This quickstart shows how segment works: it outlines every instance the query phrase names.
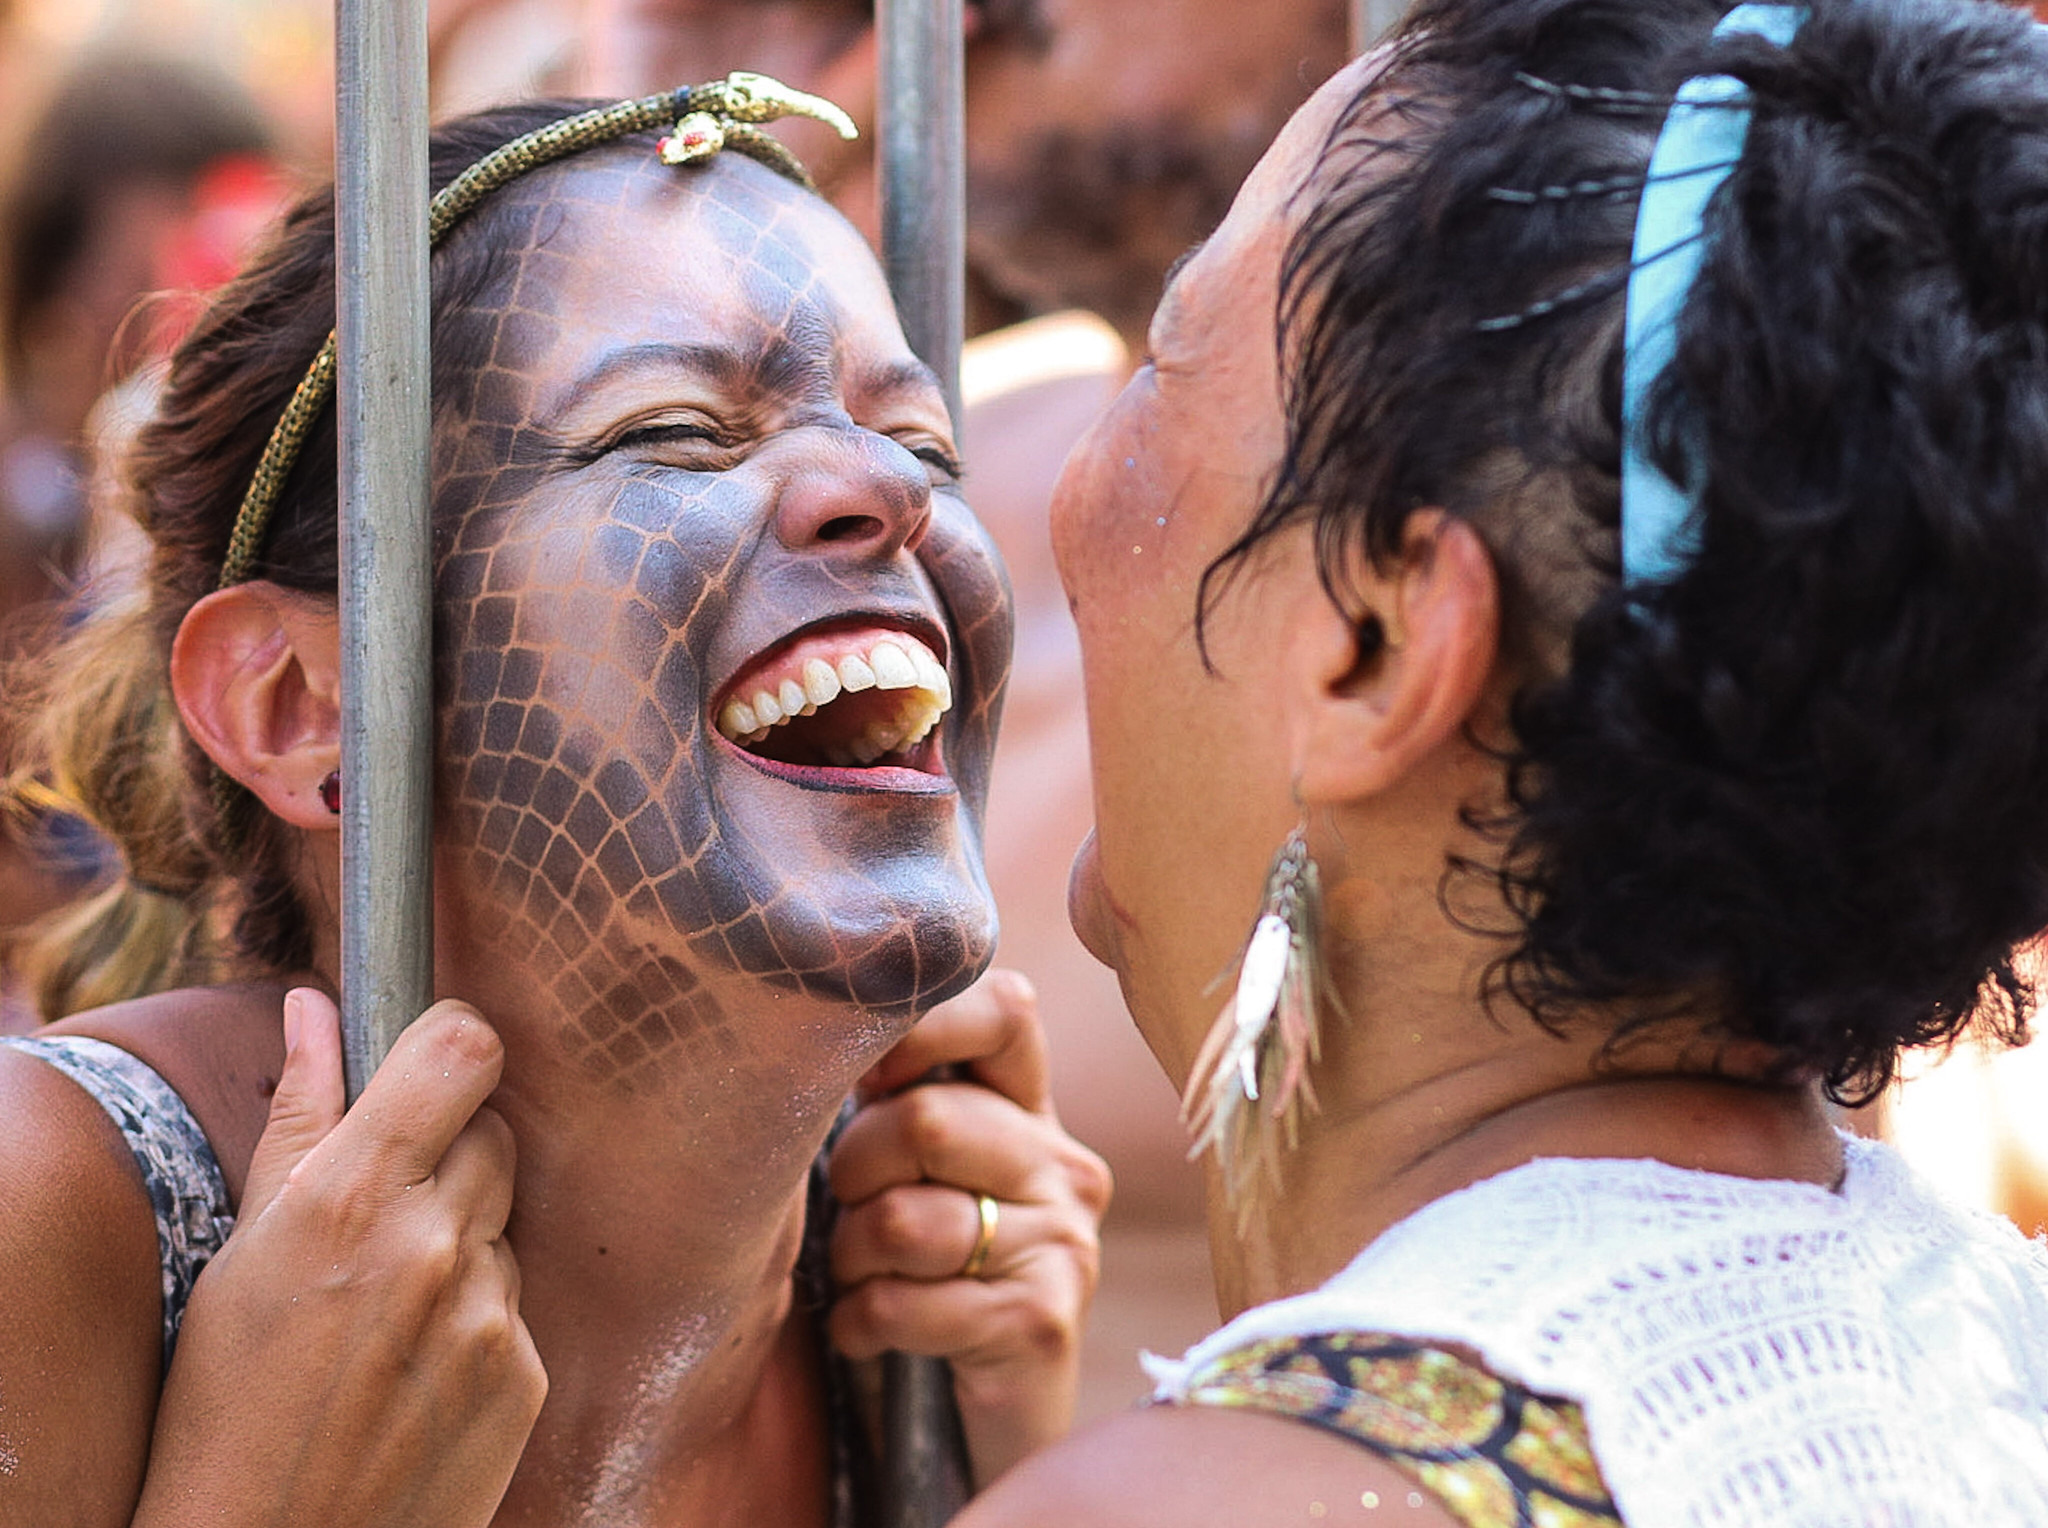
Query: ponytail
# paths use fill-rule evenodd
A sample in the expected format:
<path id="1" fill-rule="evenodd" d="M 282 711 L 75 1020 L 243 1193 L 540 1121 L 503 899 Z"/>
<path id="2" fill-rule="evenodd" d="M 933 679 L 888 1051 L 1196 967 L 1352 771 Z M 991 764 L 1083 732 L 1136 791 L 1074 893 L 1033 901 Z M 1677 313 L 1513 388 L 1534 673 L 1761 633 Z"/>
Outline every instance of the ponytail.
<path id="1" fill-rule="evenodd" d="M 7 788 L 6 804 L 18 814 L 67 813 L 87 822 L 119 851 L 123 867 L 117 880 L 45 919 L 29 932 L 16 958 L 40 1014 L 46 1019 L 176 986 L 205 966 L 208 889 L 213 866 L 192 825 L 184 741 L 146 592 L 138 588 L 119 596 L 65 638 L 42 666 L 18 676 L 28 704 L 17 771 Z"/>

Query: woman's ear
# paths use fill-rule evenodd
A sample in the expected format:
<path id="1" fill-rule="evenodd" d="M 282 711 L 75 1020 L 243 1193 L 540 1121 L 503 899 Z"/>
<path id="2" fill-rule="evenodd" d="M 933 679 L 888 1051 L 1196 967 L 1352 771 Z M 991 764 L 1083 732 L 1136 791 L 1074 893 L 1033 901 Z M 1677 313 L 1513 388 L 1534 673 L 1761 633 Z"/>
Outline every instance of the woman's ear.
<path id="1" fill-rule="evenodd" d="M 320 786 L 339 765 L 339 618 L 332 599 L 257 581 L 217 590 L 188 610 L 173 643 L 169 665 L 172 691 L 186 729 L 216 765 L 258 797 L 273 815 L 294 826 L 315 830 L 337 828 L 338 821 L 321 800 Z"/>
<path id="2" fill-rule="evenodd" d="M 1348 612 L 1331 600 L 1319 601 L 1295 629 L 1293 661 L 1294 769 L 1302 803 L 1334 805 L 1384 791 L 1461 730 L 1486 691 L 1498 656 L 1499 584 L 1491 556 L 1471 525 L 1439 509 L 1412 513 L 1405 524 L 1398 564 L 1384 571 L 1367 567 L 1353 583 L 1360 602 Z"/>

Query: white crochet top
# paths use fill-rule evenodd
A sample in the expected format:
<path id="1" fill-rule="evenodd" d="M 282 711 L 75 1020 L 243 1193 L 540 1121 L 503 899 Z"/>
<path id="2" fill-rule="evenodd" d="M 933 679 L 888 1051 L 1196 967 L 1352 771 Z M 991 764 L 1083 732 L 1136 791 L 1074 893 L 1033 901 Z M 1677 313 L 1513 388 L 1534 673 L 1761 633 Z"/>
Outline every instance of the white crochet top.
<path id="1" fill-rule="evenodd" d="M 1500 1376 L 1582 1404 L 1591 1444 L 1618 1509 L 1630 1528 L 1795 1528 L 2048 1525 L 2048 1247 L 2024 1240 L 2008 1222 L 1942 1201 L 1889 1149 L 1844 1136 L 1848 1167 L 1840 1189 L 1727 1177 L 1634 1160 L 1540 1160 L 1443 1198 L 1388 1230 L 1322 1289 L 1249 1310 L 1176 1362 L 1150 1360 L 1161 1399 L 1174 1400 L 1191 1369 L 1252 1340 L 1332 1331 L 1381 1332 L 1466 1346 Z"/>

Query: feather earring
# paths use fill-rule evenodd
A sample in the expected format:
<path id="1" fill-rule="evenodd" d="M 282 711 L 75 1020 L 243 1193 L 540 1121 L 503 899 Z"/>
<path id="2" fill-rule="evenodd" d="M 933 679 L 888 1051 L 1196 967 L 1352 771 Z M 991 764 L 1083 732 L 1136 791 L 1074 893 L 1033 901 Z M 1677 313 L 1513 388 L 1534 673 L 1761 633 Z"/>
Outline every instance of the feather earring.
<path id="1" fill-rule="evenodd" d="M 1317 1007 L 1332 998 L 1316 942 L 1320 923 L 1318 870 L 1299 825 L 1281 846 L 1268 877 L 1261 912 L 1239 962 L 1235 987 L 1194 1061 L 1182 1106 L 1182 1117 L 1192 1136 L 1190 1159 L 1214 1148 L 1228 1200 L 1248 1214 L 1247 1187 L 1255 1177 L 1277 1186 L 1282 1147 L 1296 1144 L 1301 1111 L 1317 1107 L 1307 1067 L 1319 1054 Z"/>

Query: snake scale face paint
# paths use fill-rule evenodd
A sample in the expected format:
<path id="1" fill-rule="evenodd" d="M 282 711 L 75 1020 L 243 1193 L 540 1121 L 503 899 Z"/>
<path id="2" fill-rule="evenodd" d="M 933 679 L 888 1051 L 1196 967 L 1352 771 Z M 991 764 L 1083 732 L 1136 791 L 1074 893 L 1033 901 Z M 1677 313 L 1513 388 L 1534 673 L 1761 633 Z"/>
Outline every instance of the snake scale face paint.
<path id="1" fill-rule="evenodd" d="M 944 403 L 903 342 L 872 257 L 825 204 L 742 159 L 677 172 L 629 144 L 578 158 L 521 184 L 480 228 L 511 246 L 487 293 L 447 326 L 483 363 L 437 397 L 438 634 L 442 704 L 443 912 L 485 948 L 482 982 L 560 1012 L 562 1043 L 591 1079 L 629 1089 L 658 1085 L 672 1070 L 742 1064 L 763 1021 L 749 1012 L 860 1016 L 880 1036 L 971 981 L 992 952 L 995 919 L 980 866 L 980 812 L 1008 655 L 1011 615 L 1000 565 L 955 487 Z"/>

